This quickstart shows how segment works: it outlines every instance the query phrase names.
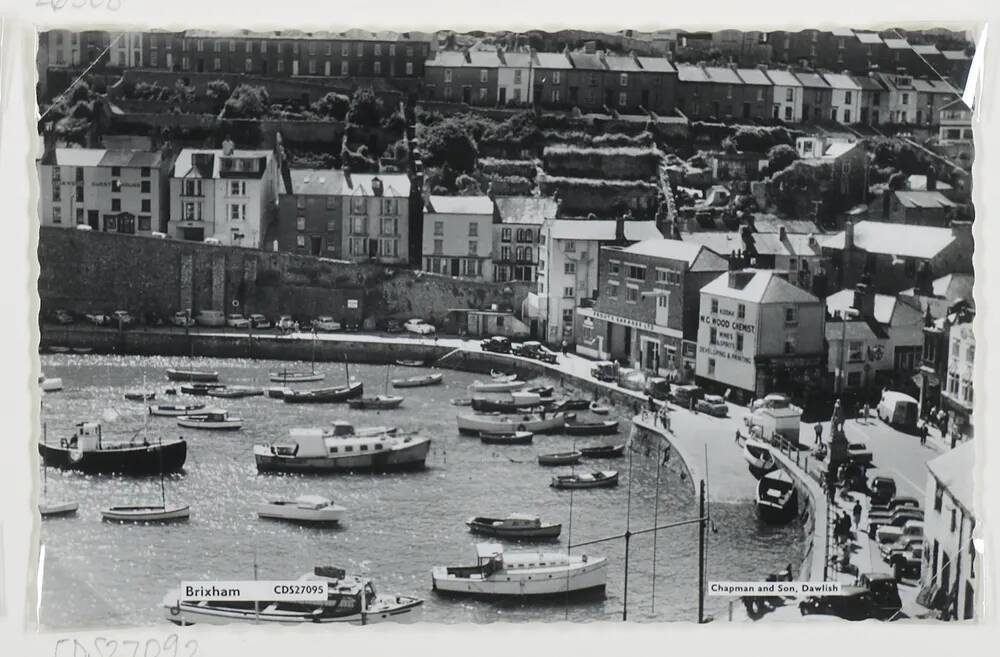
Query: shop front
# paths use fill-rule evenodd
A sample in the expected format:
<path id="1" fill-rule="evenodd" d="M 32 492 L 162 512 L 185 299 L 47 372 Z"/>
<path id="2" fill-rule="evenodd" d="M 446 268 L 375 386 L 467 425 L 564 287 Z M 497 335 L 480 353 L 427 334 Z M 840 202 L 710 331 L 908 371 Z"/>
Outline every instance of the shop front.
<path id="1" fill-rule="evenodd" d="M 793 356 L 760 356 L 755 359 L 756 371 L 756 381 L 755 396 L 759 398 L 771 393 L 784 393 L 796 399 L 809 399 L 822 393 L 825 373 L 825 354 L 805 355 L 797 354 Z"/>

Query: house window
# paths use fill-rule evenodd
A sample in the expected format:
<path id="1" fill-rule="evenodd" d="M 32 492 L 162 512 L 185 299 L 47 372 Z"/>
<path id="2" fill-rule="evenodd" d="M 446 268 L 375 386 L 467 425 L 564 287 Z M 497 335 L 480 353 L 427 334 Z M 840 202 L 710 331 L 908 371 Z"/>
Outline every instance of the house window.
<path id="1" fill-rule="evenodd" d="M 468 235 L 471 237 L 478 237 L 478 223 L 470 223 L 469 228 Z"/>
<path id="2" fill-rule="evenodd" d="M 566 298 L 571 298 L 575 297 L 575 288 L 571 286 L 565 286 L 563 296 Z"/>
<path id="3" fill-rule="evenodd" d="M 468 253 L 471 255 L 477 255 L 478 247 L 478 242 L 474 240 L 470 240 L 468 243 Z"/>
<path id="4" fill-rule="evenodd" d="M 627 93 L 625 92 L 620 92 L 618 98 L 618 104 L 619 106 L 623 106 L 627 105 Z"/>
<path id="5" fill-rule="evenodd" d="M 609 275 L 620 275 L 620 261 L 609 260 L 609 266 L 608 271 Z"/>
<path id="6" fill-rule="evenodd" d="M 718 313 L 719 308 L 719 304 L 718 299 L 712 297 L 711 302 L 711 313 L 716 314 L 714 313 Z"/>
<path id="7" fill-rule="evenodd" d="M 861 385 L 861 371 L 852 371 L 847 374 L 847 378 L 846 383 L 847 387 L 851 388 L 855 388 Z"/>
<path id="8" fill-rule="evenodd" d="M 711 326 L 710 331 L 709 341 L 710 345 L 717 345 L 717 329 Z"/>
<path id="9" fill-rule="evenodd" d="M 514 72 L 514 84 L 521 84 L 522 82 L 522 70 L 517 68 Z"/>
<path id="10" fill-rule="evenodd" d="M 626 73 L 622 73 L 621 75 L 620 73 L 620 78 L 619 83 L 621 87 L 627 87 L 628 85 L 628 74 Z"/>
<path id="11" fill-rule="evenodd" d="M 304 248 L 305 246 L 305 236 L 303 235 L 297 235 L 296 238 L 296 246 L 299 248 Z"/>
<path id="12" fill-rule="evenodd" d="M 310 75 L 316 75 L 316 59 L 309 59 L 308 64 L 308 71 Z"/>
<path id="13" fill-rule="evenodd" d="M 567 240 L 565 243 L 565 251 L 568 252 L 575 252 L 575 241 L 571 240 Z"/>
<path id="14" fill-rule="evenodd" d="M 576 264 L 573 262 L 565 262 L 564 265 L 564 274 L 571 275 L 576 275 Z"/>
<path id="15" fill-rule="evenodd" d="M 151 212 L 151 201 L 148 199 L 141 199 L 141 212 Z"/>
<path id="16" fill-rule="evenodd" d="M 221 64 L 221 58 L 217 57 L 216 56 L 213 60 L 213 66 L 215 71 L 221 71 L 222 67 Z"/>
<path id="17" fill-rule="evenodd" d="M 628 279 L 632 280 L 645 281 L 645 267 L 643 266 L 628 265 L 626 269 L 626 275 Z"/>
<path id="18" fill-rule="evenodd" d="M 383 217 L 381 223 L 382 235 L 397 235 L 397 219 L 394 217 Z"/>
<path id="19" fill-rule="evenodd" d="M 299 216 L 296 220 L 296 229 L 299 231 L 305 231 L 305 217 Z"/>
<path id="20" fill-rule="evenodd" d="M 715 375 L 716 367 L 716 360 L 713 358 L 708 358 L 708 376 L 710 377 Z"/>
<path id="21" fill-rule="evenodd" d="M 445 69 L 444 72 L 444 82 L 447 83 L 451 83 L 452 81 L 452 70 L 450 69 Z"/>
<path id="22" fill-rule="evenodd" d="M 341 61 L 340 72 L 341 76 L 349 76 L 349 63 L 346 61 Z"/>
<path id="23" fill-rule="evenodd" d="M 480 89 L 479 90 L 479 100 L 485 102 L 487 99 L 488 90 L 486 88 L 482 88 Z"/>
<path id="24" fill-rule="evenodd" d="M 246 196 L 246 183 L 242 181 L 230 181 L 230 196 Z M 305 200 L 299 197 L 299 200 Z"/>
<path id="25" fill-rule="evenodd" d="M 140 194 L 151 194 L 151 181 L 145 180 L 140 182 Z"/>
<path id="26" fill-rule="evenodd" d="M 571 307 L 567 309 L 563 309 L 563 324 L 572 324 L 574 316 L 574 311 Z"/>
<path id="27" fill-rule="evenodd" d="M 793 307 L 785 307 L 785 325 L 798 324 L 798 311 L 797 307 L 791 306 Z"/>
<path id="28" fill-rule="evenodd" d="M 852 92 L 850 91 L 845 91 L 845 104 L 851 104 L 852 102 Z"/>
<path id="29" fill-rule="evenodd" d="M 277 61 L 276 66 L 276 71 L 281 74 L 284 70 L 284 60 L 279 58 Z"/>
<path id="30" fill-rule="evenodd" d="M 358 57 L 359 57 L 363 56 L 364 52 L 364 46 L 362 43 L 358 43 L 356 53 Z"/>
<path id="31" fill-rule="evenodd" d="M 443 230 L 444 226 L 442 221 L 434 221 L 434 236 L 443 236 Z"/>
<path id="32" fill-rule="evenodd" d="M 376 56 L 381 56 L 381 44 L 374 44 L 373 49 L 373 54 Z"/>
<path id="33" fill-rule="evenodd" d="M 637 303 L 639 299 L 639 291 L 638 287 L 629 285 L 631 286 L 627 286 L 626 293 L 626 299 L 627 303 Z"/>
<path id="34" fill-rule="evenodd" d="M 850 341 L 848 344 L 848 361 L 852 363 L 862 362 L 864 359 L 864 346 L 862 341 Z"/>
<path id="35" fill-rule="evenodd" d="M 727 98 L 732 98 L 733 86 L 734 85 L 728 84 L 727 83 L 726 90 L 727 94 Z"/>
<path id="36" fill-rule="evenodd" d="M 909 94 L 907 93 L 902 93 L 901 98 L 901 104 L 906 105 L 910 104 L 909 103 Z"/>
<path id="37" fill-rule="evenodd" d="M 502 246 L 501 248 L 500 257 L 501 261 L 510 261 L 512 252 L 511 247 L 507 246 Z"/>
<path id="38" fill-rule="evenodd" d="M 405 66 L 406 75 L 413 75 L 413 63 L 411 62 L 407 62 Z"/>
<path id="39" fill-rule="evenodd" d="M 480 69 L 480 82 L 484 84 L 488 82 L 488 70 L 486 69 Z M 450 80 L 446 78 L 446 81 L 450 81 Z"/>
<path id="40" fill-rule="evenodd" d="M 53 224 L 62 224 L 61 207 L 55 206 L 52 209 L 52 220 Z"/>
<path id="41" fill-rule="evenodd" d="M 744 342 L 744 335 L 741 333 L 736 333 L 736 352 L 743 352 Z"/>
<path id="42" fill-rule="evenodd" d="M 788 88 L 785 95 L 786 97 L 786 102 L 794 102 L 794 89 L 790 88 Z"/>
<path id="43" fill-rule="evenodd" d="M 745 304 L 739 304 L 737 310 L 737 315 L 738 319 L 745 319 L 746 315 L 746 308 Z"/>
<path id="44" fill-rule="evenodd" d="M 345 43 L 342 44 L 341 51 L 341 57 L 345 57 L 349 56 L 349 44 L 345 42 Z"/>
<path id="45" fill-rule="evenodd" d="M 952 343 L 951 357 L 956 358 L 959 358 L 961 345 L 959 339 L 956 338 Z"/>
<path id="46" fill-rule="evenodd" d="M 560 99 L 561 94 L 559 89 L 554 89 L 551 93 L 551 100 L 553 103 L 557 103 L 561 102 L 561 97 Z"/>
<path id="47" fill-rule="evenodd" d="M 561 80 L 561 72 L 559 71 L 555 71 L 552 75 L 552 80 L 553 84 L 560 84 Z"/>
<path id="48" fill-rule="evenodd" d="M 796 346 L 795 339 L 791 337 L 786 337 L 784 344 L 784 354 L 792 354 L 796 353 Z"/>
<path id="49" fill-rule="evenodd" d="M 971 364 L 974 363 L 974 358 L 975 346 L 971 345 L 967 348 L 966 355 L 966 361 Z"/>
<path id="50" fill-rule="evenodd" d="M 376 75 L 381 75 L 381 63 L 380 61 L 376 61 L 374 62 L 373 63 L 373 73 Z"/>
<path id="51" fill-rule="evenodd" d="M 111 207 L 112 211 L 117 212 L 121 211 L 121 199 L 113 198 L 111 203 Z"/>
<path id="52" fill-rule="evenodd" d="M 434 242 L 434 254 L 438 255 L 443 254 L 443 240 L 435 239 Z"/>
<path id="53" fill-rule="evenodd" d="M 611 299 L 617 299 L 619 291 L 619 283 L 609 283 L 606 289 L 607 296 Z"/>

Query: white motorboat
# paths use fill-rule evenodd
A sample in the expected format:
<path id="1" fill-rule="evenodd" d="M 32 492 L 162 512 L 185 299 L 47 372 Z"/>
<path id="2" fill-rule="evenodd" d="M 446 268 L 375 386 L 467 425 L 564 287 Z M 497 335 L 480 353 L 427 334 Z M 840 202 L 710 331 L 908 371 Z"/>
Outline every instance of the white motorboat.
<path id="1" fill-rule="evenodd" d="M 183 600 L 179 589 L 168 592 L 162 602 L 166 619 L 178 625 L 207 624 L 220 625 L 238 622 L 250 623 L 287 624 L 309 623 L 314 624 L 342 623 L 365 625 L 380 622 L 413 622 L 418 620 L 423 600 L 416 597 L 395 594 L 381 595 L 376 592 L 371 580 L 347 574 L 344 570 L 330 567 L 318 567 L 298 579 L 303 582 L 325 582 L 327 586 L 327 599 L 318 601 L 279 601 Z"/>
<path id="2" fill-rule="evenodd" d="M 188 519 L 190 515 L 190 508 L 186 505 L 136 505 L 134 506 L 113 506 L 102 509 L 101 513 L 103 520 L 122 522 L 168 522 Z"/>
<path id="3" fill-rule="evenodd" d="M 777 466 L 770 447 L 767 443 L 752 438 L 748 438 L 743 441 L 743 455 L 748 464 L 751 474 L 758 478 L 765 474 L 774 470 Z"/>
<path id="4" fill-rule="evenodd" d="M 603 557 L 590 557 L 585 554 L 569 554 L 553 552 L 505 552 L 500 544 L 484 543 L 477 545 L 477 564 L 473 566 L 448 567 L 439 566 L 432 569 L 432 583 L 434 591 L 444 594 L 467 595 L 487 597 L 570 596 L 590 593 L 604 595 L 608 561 Z"/>
<path id="5" fill-rule="evenodd" d="M 495 434 L 511 434 L 517 432 L 543 433 L 560 431 L 564 426 L 568 415 L 561 413 L 543 414 L 506 415 L 502 414 L 462 414 L 457 416 L 458 429 L 462 433 L 478 434 L 482 433 Z"/>
<path id="6" fill-rule="evenodd" d="M 797 493 L 794 482 L 789 473 L 782 469 L 776 469 L 762 477 L 758 483 L 757 496 L 757 509 L 761 519 L 765 522 L 775 524 L 781 524 L 792 520 L 797 514 Z"/>
<path id="7" fill-rule="evenodd" d="M 611 407 L 606 404 L 602 404 L 594 400 L 589 406 L 589 410 L 593 413 L 599 415 L 607 415 L 611 412 Z"/>
<path id="8" fill-rule="evenodd" d="M 469 388 L 472 392 L 511 392 L 520 390 L 527 386 L 527 382 L 518 380 L 504 381 L 490 380 L 492 381 L 478 381 L 470 385 Z"/>
<path id="9" fill-rule="evenodd" d="M 254 454 L 258 472 L 383 472 L 420 469 L 424 468 L 431 440 L 414 434 L 404 435 L 392 435 L 385 433 L 370 435 L 360 435 L 356 433 L 337 433 L 338 426 L 332 432 L 321 429 L 292 429 L 288 440 L 281 443 L 254 445 Z M 342 422 L 339 430 L 347 429 Z"/>
<path id="10" fill-rule="evenodd" d="M 44 392 L 55 392 L 63 390 L 63 380 L 60 378 L 42 378 L 39 383 L 40 389 Z"/>
<path id="11" fill-rule="evenodd" d="M 321 496 L 315 495 L 302 495 L 293 500 L 273 499 L 260 504 L 257 509 L 257 513 L 260 518 L 278 519 L 306 523 L 339 523 L 346 509 Z"/>
<path id="12" fill-rule="evenodd" d="M 511 382 L 517 380 L 518 376 L 516 373 L 508 374 L 494 370 L 491 370 L 491 378 L 493 382 L 500 383 L 504 383 Z"/>
<path id="13" fill-rule="evenodd" d="M 231 417 L 227 411 L 223 410 L 206 410 L 200 412 L 178 417 L 177 422 L 178 426 L 195 429 L 214 430 L 239 430 L 242 426 L 242 419 L 237 417 Z"/>
<path id="14" fill-rule="evenodd" d="M 42 518 L 56 517 L 75 514 L 80 506 L 75 502 L 47 502 L 43 501 L 38 504 L 39 512 Z"/>
<path id="15" fill-rule="evenodd" d="M 206 408 L 204 404 L 161 404 L 153 406 L 148 406 L 148 413 L 153 416 L 174 417 L 186 416 Z"/>

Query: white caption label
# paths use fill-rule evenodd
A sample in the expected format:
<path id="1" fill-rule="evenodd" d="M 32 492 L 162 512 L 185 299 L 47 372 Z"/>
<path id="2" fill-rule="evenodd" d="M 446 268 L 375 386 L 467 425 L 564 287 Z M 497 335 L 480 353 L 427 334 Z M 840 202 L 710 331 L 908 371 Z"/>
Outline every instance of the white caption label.
<path id="1" fill-rule="evenodd" d="M 715 596 L 793 596 L 802 597 L 828 595 L 843 595 L 847 593 L 839 582 L 795 582 L 784 581 L 780 582 L 710 582 L 708 588 L 708 594 Z"/>
<path id="2" fill-rule="evenodd" d="M 326 600 L 328 596 L 327 583 L 323 581 L 294 580 L 288 581 L 271 581 L 251 580 L 249 581 L 212 581 L 182 582 L 180 599 L 184 601 L 219 600 L 248 601 L 317 601 Z"/>

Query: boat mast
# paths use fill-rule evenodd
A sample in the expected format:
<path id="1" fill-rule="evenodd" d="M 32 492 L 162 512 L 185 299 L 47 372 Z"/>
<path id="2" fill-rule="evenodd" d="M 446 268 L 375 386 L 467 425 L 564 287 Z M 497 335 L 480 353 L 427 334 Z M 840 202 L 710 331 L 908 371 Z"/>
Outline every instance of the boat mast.
<path id="1" fill-rule="evenodd" d="M 253 577 L 254 581 L 257 581 L 258 577 L 257 548 L 255 544 L 254 550 L 253 571 Z M 254 602 L 254 613 L 255 611 L 254 622 L 255 624 L 259 624 L 259 600 L 255 599 Z"/>

